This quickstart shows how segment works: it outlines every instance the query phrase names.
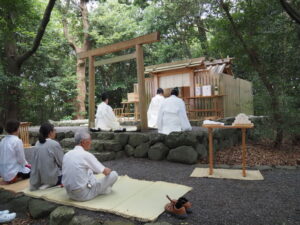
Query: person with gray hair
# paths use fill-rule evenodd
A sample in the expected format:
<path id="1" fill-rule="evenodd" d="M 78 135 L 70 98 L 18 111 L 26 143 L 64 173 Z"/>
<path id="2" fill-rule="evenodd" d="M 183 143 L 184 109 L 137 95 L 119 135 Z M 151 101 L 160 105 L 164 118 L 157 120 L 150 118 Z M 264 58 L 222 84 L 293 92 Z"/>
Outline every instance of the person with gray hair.
<path id="1" fill-rule="evenodd" d="M 81 201 L 85 201 L 90 200 L 101 194 L 109 194 L 113 185 L 118 180 L 118 175 L 116 171 L 112 171 L 110 168 L 106 168 L 103 164 L 98 161 L 94 155 L 88 152 L 91 147 L 91 137 L 89 133 L 85 131 L 80 131 L 75 134 L 75 143 L 76 145 L 74 149 L 65 154 L 63 159 L 62 174 L 62 183 L 66 189 L 68 195 L 72 200 Z M 98 174 L 103 173 L 105 177 L 99 179 L 93 174 Z"/>

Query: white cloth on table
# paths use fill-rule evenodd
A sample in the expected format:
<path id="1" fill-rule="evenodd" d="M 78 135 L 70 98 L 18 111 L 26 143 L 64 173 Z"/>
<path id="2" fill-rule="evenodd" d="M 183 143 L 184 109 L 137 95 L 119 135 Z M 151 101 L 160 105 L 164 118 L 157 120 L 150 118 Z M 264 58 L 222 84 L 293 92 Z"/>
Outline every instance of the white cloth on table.
<path id="1" fill-rule="evenodd" d="M 171 97 L 166 98 L 162 104 L 161 108 L 160 108 L 157 122 L 158 132 L 163 134 L 167 134 L 167 135 L 172 132 L 179 131 L 184 131 L 191 130 L 192 128 L 188 119 L 186 112 L 185 105 L 182 99 L 179 98 L 174 95 L 169 96 Z"/>
<path id="2" fill-rule="evenodd" d="M 162 103 L 165 99 L 162 95 L 158 94 L 152 98 L 147 112 L 148 122 L 148 127 L 155 128 L 157 128 L 157 121 L 159 110 L 162 104 Z"/>
<path id="3" fill-rule="evenodd" d="M 108 187 L 110 187 L 114 184 L 118 177 L 116 172 L 111 172 L 111 174 L 101 179 L 97 179 L 94 174 L 102 173 L 105 168 L 102 163 L 99 162 L 94 155 L 86 151 L 80 146 L 76 146 L 74 149 L 65 154 L 63 159 L 62 176 L 62 182 L 70 198 L 79 201 L 84 201 L 89 200 L 100 194 L 104 193 Z"/>
<path id="4" fill-rule="evenodd" d="M 205 124 L 211 124 L 218 125 L 222 125 L 223 127 L 224 123 L 220 122 L 213 121 L 209 120 L 204 120 L 203 122 L 203 126 Z"/>
<path id="5" fill-rule="evenodd" d="M 14 135 L 8 135 L 4 137 L 0 143 L 0 175 L 3 179 L 5 181 L 10 181 L 15 178 L 15 177 L 19 172 L 24 173 L 26 174 L 30 172 L 29 168 L 25 167 L 26 164 L 28 164 L 25 158 L 23 143 L 21 139 Z"/>
<path id="6" fill-rule="evenodd" d="M 104 102 L 103 102 L 99 104 L 97 108 L 97 112 L 95 116 L 96 118 L 95 128 L 97 129 L 99 128 L 104 131 L 115 130 L 121 129 L 120 125 L 111 107 Z"/>

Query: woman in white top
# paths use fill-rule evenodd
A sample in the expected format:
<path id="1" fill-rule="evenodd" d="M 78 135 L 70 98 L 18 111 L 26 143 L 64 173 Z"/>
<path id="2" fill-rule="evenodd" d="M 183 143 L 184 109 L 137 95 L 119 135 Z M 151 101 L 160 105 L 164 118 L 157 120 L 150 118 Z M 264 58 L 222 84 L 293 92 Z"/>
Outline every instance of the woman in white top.
<path id="1" fill-rule="evenodd" d="M 24 151 L 23 144 L 22 140 L 18 138 L 20 122 L 16 120 L 9 120 L 6 124 L 5 130 L 9 134 L 4 137 L 0 143 L 0 175 L 6 183 L 13 183 L 21 179 L 25 179 L 29 178 L 30 174 L 30 167 L 26 161 Z"/>

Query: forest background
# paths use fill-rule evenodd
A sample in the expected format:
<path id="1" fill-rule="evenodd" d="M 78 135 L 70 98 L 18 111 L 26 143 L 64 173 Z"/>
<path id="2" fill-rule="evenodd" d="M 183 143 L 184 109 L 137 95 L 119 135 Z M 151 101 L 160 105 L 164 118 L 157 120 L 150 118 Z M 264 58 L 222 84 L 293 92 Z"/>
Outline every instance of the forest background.
<path id="1" fill-rule="evenodd" d="M 86 118 L 88 106 L 86 96 L 88 84 L 86 63 L 75 58 L 78 52 L 118 42 L 156 31 L 160 32 L 162 41 L 144 47 L 145 66 L 204 56 L 208 59 L 234 57 L 233 68 L 234 76 L 253 82 L 254 106 L 254 114 L 267 116 L 271 122 L 267 133 L 269 138 L 274 140 L 275 145 L 280 145 L 284 138 L 299 140 L 300 112 L 299 83 L 300 75 L 300 0 L 234 0 L 230 1 L 216 0 L 152 0 L 97 0 L 0 0 L 0 126 L 9 118 L 17 118 L 22 121 L 29 121 L 37 125 L 49 119 L 53 120 Z M 100 94 L 105 91 L 109 94 L 111 107 L 118 107 L 122 99 L 126 98 L 127 92 L 133 92 L 133 85 L 137 80 L 135 60 L 96 67 L 96 103 L 100 103 Z M 131 52 L 132 49 L 101 57 L 105 58 Z"/>

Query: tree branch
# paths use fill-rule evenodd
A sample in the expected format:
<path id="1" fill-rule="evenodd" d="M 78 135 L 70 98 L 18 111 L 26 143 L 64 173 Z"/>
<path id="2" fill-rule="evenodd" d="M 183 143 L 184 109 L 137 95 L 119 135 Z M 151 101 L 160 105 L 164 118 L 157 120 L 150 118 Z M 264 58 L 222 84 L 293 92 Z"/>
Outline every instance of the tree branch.
<path id="1" fill-rule="evenodd" d="M 39 46 L 44 34 L 48 23 L 50 19 L 51 13 L 56 1 L 57 0 L 49 0 L 49 2 L 46 9 L 45 10 L 43 18 L 39 27 L 35 38 L 31 49 L 22 55 L 17 58 L 17 63 L 19 66 L 32 55 L 36 52 Z"/>
<path id="2" fill-rule="evenodd" d="M 282 6 L 287 13 L 294 21 L 300 25 L 300 13 L 293 8 L 286 0 L 280 0 L 280 2 Z"/>

